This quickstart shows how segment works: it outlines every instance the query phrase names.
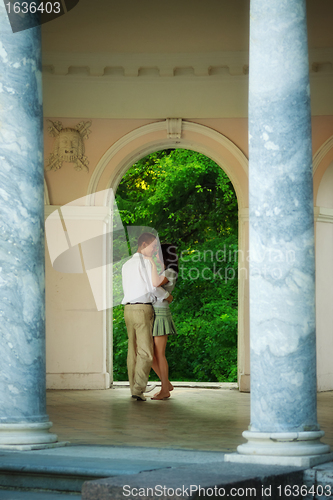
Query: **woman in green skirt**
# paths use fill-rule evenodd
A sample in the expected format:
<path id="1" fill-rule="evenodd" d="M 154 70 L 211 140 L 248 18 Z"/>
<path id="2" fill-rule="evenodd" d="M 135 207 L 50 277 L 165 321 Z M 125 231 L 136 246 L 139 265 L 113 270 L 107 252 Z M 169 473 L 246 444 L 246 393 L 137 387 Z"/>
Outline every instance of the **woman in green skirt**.
<path id="1" fill-rule="evenodd" d="M 154 346 L 154 357 L 152 367 L 155 372 L 159 377 L 161 381 L 161 391 L 154 395 L 153 400 L 160 400 L 169 398 L 173 387 L 169 380 L 169 372 L 168 365 L 165 353 L 168 335 L 176 334 L 176 329 L 172 317 L 168 301 L 159 299 L 153 304 L 155 315 L 153 330 Z M 152 268 L 152 277 L 153 287 L 161 286 L 171 294 L 176 282 L 178 275 L 178 259 L 175 246 L 170 244 L 162 244 L 156 258 L 162 267 L 163 272 L 158 274 L 155 262 L 151 258 Z"/>

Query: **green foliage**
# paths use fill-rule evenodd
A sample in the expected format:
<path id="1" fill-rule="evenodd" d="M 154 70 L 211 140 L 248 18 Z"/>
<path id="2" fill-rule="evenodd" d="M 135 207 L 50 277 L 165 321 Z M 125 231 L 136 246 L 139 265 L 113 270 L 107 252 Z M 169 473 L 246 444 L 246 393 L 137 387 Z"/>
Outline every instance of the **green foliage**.
<path id="1" fill-rule="evenodd" d="M 124 319 L 124 306 L 120 305 L 113 309 L 113 376 L 115 381 L 121 381 L 128 380 L 127 367 L 127 343 L 128 345 L 127 332 L 126 327 Z"/>
<path id="2" fill-rule="evenodd" d="M 117 191 L 116 199 L 122 220 L 127 225 L 145 225 L 150 226 L 157 230 L 161 241 L 171 241 L 180 248 L 188 248 L 194 244 L 203 242 L 217 237 L 237 233 L 237 202 L 233 187 L 228 177 L 219 166 L 209 158 L 199 153 L 188 150 L 179 149 L 168 151 L 161 151 L 144 158 L 138 162 L 125 174 Z"/>
<path id="3" fill-rule="evenodd" d="M 168 359 L 170 370 L 171 378 L 178 380 L 215 381 L 236 381 L 237 369 L 237 252 L 237 241 L 234 235 L 224 240 L 216 239 L 197 247 L 197 252 L 187 255 L 180 262 L 180 273 L 174 293 L 174 302 L 170 305 L 177 330 L 177 336 L 170 336 L 168 342 Z"/>
<path id="4" fill-rule="evenodd" d="M 160 240 L 175 243 L 178 247 L 180 269 L 171 309 L 177 330 L 177 335 L 168 337 L 167 353 L 171 380 L 213 381 L 235 381 L 237 377 L 237 202 L 233 187 L 228 177 L 212 160 L 194 151 L 182 150 L 159 151 L 139 161 L 125 175 L 118 189 L 116 199 L 123 222 L 127 225 L 149 225 L 158 231 Z M 114 307 L 114 380 L 126 380 L 127 333 L 123 317 L 123 307 Z"/>

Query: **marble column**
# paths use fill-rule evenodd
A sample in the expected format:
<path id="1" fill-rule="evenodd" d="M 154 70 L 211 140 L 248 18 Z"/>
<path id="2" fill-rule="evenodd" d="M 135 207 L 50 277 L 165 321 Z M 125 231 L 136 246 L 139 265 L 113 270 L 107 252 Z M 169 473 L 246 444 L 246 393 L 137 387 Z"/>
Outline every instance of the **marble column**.
<path id="1" fill-rule="evenodd" d="M 48 432 L 51 426 L 46 411 L 45 362 L 45 329 L 44 284 L 43 149 L 41 69 L 41 44 L 39 27 L 16 33 L 12 33 L 3 2 L 0 2 L 0 232 L 0 341 L 1 345 L 0 368 L 0 447 L 40 447 L 56 441 L 57 436 Z"/>
<path id="2" fill-rule="evenodd" d="M 250 246 L 250 328 L 251 382 L 251 422 L 248 430 L 242 434 L 249 442 L 238 447 L 238 454 L 251 457 L 248 461 L 244 457 L 237 461 L 306 465 L 332 459 L 329 447 L 319 441 L 323 435 L 317 422 L 316 393 L 316 367 L 314 235 L 310 95 L 309 81 L 305 0 L 251 0 L 250 15 L 249 135 Z"/>

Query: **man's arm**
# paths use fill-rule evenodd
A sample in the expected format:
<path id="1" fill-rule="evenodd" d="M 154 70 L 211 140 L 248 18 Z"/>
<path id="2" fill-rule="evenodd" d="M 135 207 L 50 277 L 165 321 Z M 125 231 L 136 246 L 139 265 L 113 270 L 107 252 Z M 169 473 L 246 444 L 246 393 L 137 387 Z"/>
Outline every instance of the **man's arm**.
<path id="1" fill-rule="evenodd" d="M 165 299 L 170 295 L 168 291 L 167 291 L 161 286 L 155 287 L 152 283 L 152 258 L 148 258 L 144 257 L 142 263 L 144 267 L 144 278 L 147 283 L 149 291 L 154 294 L 156 298 L 163 301 Z M 149 264 L 145 265 L 147 261 L 151 264 Z"/>
<path id="2" fill-rule="evenodd" d="M 157 267 L 155 262 L 152 257 L 145 257 L 145 259 L 149 260 L 152 266 L 152 283 L 154 287 L 158 287 L 163 285 L 167 283 L 169 280 L 164 276 L 158 274 Z"/>
<path id="3" fill-rule="evenodd" d="M 170 293 L 166 291 L 163 287 L 154 287 L 154 288 L 153 292 L 157 299 L 162 300 L 167 299 L 170 295 Z"/>

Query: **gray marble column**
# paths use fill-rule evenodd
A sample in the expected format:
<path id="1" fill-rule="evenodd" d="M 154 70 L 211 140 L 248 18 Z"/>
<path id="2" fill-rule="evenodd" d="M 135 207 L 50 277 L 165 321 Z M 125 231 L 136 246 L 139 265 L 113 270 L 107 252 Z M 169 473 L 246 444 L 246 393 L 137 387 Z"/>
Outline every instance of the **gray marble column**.
<path id="1" fill-rule="evenodd" d="M 0 372 L 0 447 L 11 445 L 32 445 L 55 442 L 57 437 L 47 431 L 51 426 L 46 413 L 45 360 L 45 327 L 44 286 L 43 147 L 42 118 L 41 51 L 40 28 L 34 28 L 13 34 L 2 2 L 0 2 L 0 341 L 1 345 Z"/>
<path id="2" fill-rule="evenodd" d="M 249 180 L 250 202 L 250 322 L 251 366 L 251 421 L 249 429 L 242 434 L 249 442 L 238 447 L 239 454 L 256 456 L 256 461 L 268 462 L 267 456 L 317 456 L 329 453 L 329 447 L 319 442 L 322 435 L 317 422 L 316 388 L 315 290 L 313 193 L 310 98 L 305 0 L 251 0 L 249 100 Z M 296 461 L 282 459 L 281 463 L 302 464 Z M 280 463 L 274 458 L 273 463 Z"/>

